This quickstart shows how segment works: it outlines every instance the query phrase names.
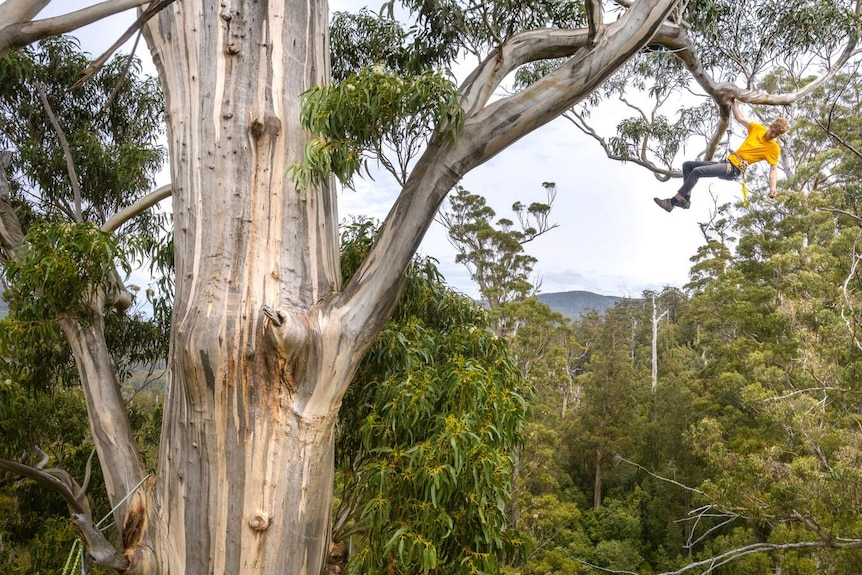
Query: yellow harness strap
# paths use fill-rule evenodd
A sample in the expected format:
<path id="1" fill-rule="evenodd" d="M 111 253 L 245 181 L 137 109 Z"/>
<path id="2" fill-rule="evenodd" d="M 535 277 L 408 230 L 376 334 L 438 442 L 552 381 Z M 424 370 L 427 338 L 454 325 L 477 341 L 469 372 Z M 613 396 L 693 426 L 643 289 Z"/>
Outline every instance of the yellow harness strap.
<path id="1" fill-rule="evenodd" d="M 739 163 L 738 169 L 740 170 L 741 174 L 741 187 L 743 202 L 743 207 L 748 207 L 748 198 L 749 192 L 746 185 L 745 179 L 748 163 L 740 156 L 735 151 L 731 150 L 729 154 L 734 156 L 738 159 Z"/>

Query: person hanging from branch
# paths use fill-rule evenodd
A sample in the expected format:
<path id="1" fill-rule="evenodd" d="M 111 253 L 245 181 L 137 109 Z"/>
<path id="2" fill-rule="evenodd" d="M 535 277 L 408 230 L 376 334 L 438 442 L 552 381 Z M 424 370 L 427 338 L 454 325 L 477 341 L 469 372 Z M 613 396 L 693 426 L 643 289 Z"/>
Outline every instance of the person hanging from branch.
<path id="1" fill-rule="evenodd" d="M 666 199 L 654 198 L 655 203 L 667 212 L 671 212 L 675 206 L 687 210 L 691 203 L 690 197 L 692 189 L 701 177 L 716 177 L 727 180 L 738 180 L 741 176 L 745 193 L 745 172 L 749 165 L 765 159 L 770 166 L 769 175 L 769 198 L 776 198 L 777 191 L 778 170 L 777 166 L 781 150 L 777 138 L 789 130 L 790 125 L 787 119 L 779 117 L 772 121 L 768 128 L 761 124 L 751 121 L 742 113 L 737 102 L 733 99 L 731 106 L 735 120 L 748 130 L 748 135 L 736 151 L 731 150 L 725 160 L 717 161 L 685 161 L 682 166 L 683 184 L 674 196 Z"/>

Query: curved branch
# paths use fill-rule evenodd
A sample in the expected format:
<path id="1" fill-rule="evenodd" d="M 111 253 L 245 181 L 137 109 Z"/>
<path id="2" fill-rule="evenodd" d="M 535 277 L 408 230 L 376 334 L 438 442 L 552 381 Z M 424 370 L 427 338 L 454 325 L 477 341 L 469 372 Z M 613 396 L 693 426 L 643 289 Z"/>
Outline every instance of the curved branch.
<path id="1" fill-rule="evenodd" d="M 89 504 L 81 494 L 77 493 L 78 486 L 68 473 L 63 470 L 54 469 L 48 470 L 39 469 L 14 461 L 0 459 L 0 467 L 18 475 L 32 480 L 60 495 L 64 500 L 72 513 L 89 513 Z"/>
<path id="2" fill-rule="evenodd" d="M 462 100 L 461 104 L 468 116 L 482 109 L 507 75 L 518 67 L 529 62 L 573 56 L 579 49 L 589 46 L 589 31 L 585 29 L 574 30 L 540 29 L 517 33 L 491 52 L 460 86 Z"/>
<path id="3" fill-rule="evenodd" d="M 653 163 L 646 156 L 634 157 L 624 157 L 614 152 L 611 148 L 606 139 L 601 136 L 581 119 L 580 115 L 573 111 L 569 111 L 562 116 L 571 122 L 580 130 L 585 134 L 596 140 L 605 152 L 606 156 L 610 159 L 622 162 L 631 162 L 647 169 L 652 172 L 659 181 L 664 182 L 669 180 L 673 177 L 681 177 L 681 171 L 663 168 Z"/>
<path id="4" fill-rule="evenodd" d="M 8 51 L 48 37 L 70 32 L 113 15 L 147 4 L 151 0 L 106 0 L 98 4 L 59 16 L 36 21 L 31 20 L 50 2 L 45 0 L 34 2 L 11 2 L 7 0 L 6 4 L 13 4 L 9 10 L 0 10 L 0 56 Z"/>
<path id="5" fill-rule="evenodd" d="M 102 231 L 109 232 L 113 232 L 130 219 L 135 216 L 145 211 L 160 201 L 171 196 L 173 192 L 173 188 L 172 184 L 168 184 L 151 192 L 130 205 L 117 212 L 106 221 L 101 227 Z"/>
<path id="6" fill-rule="evenodd" d="M 591 93 L 617 71 L 636 53 L 650 42 L 676 4 L 676 0 L 640 0 L 614 23 L 608 26 L 596 45 L 579 51 L 558 68 L 520 92 L 492 103 L 478 112 L 473 108 L 467 108 L 467 119 L 459 141 L 464 142 L 473 137 L 481 140 L 482 151 L 471 168 L 489 159 L 520 138 L 556 118 Z M 524 44 L 518 52 L 519 60 L 530 61 L 574 53 L 578 39 L 578 31 L 560 31 L 558 35 L 544 30 L 542 38 L 532 37 L 530 45 Z M 478 98 L 467 103 L 474 107 L 479 102 Z M 665 23 L 674 30 L 679 28 Z M 511 64 L 514 60 L 503 63 Z M 580 34 L 585 38 L 586 32 Z"/>
<path id="7" fill-rule="evenodd" d="M 818 88 L 836 73 L 850 58 L 859 53 L 856 47 L 859 39 L 859 27 L 854 29 L 840 55 L 818 78 L 796 91 L 778 94 L 771 94 L 757 90 L 741 88 L 730 82 L 717 82 L 708 74 L 694 52 L 694 47 L 683 28 L 666 22 L 658 31 L 652 42 L 666 46 L 678 58 L 689 71 L 695 80 L 720 106 L 728 104 L 734 99 L 751 104 L 770 105 L 788 105 L 806 96 Z M 862 16 L 862 0 L 856 0 L 856 16 Z"/>

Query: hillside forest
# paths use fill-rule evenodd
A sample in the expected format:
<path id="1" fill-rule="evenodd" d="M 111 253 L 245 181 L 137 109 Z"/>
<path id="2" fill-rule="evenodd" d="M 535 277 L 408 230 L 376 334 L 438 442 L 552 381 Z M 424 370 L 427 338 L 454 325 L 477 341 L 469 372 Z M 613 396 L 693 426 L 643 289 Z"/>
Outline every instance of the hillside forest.
<path id="1" fill-rule="evenodd" d="M 514 219 L 493 213 L 480 190 L 455 189 L 439 215 L 483 298 L 477 303 L 448 287 L 432 259 L 414 260 L 395 312 L 360 367 L 338 413 L 330 568 L 333 573 L 584 575 L 618 574 L 843 575 L 862 572 L 862 99 L 862 81 L 852 67 L 782 111 L 794 125 L 783 144 L 781 193 L 775 201 L 766 199 L 764 172 L 748 180 L 752 194 L 746 207 L 736 198 L 715 198 L 710 220 L 700 223 L 703 241 L 693 256 L 689 281 L 571 320 L 539 302 L 530 279 L 540 263 L 528 254 L 531 239 L 554 232 L 553 196 L 569 192 L 546 182 L 544 202 L 514 205 Z M 166 155 L 158 143 L 164 109 L 156 86 L 119 58 L 108 63 L 74 103 L 65 89 L 89 62 L 66 37 L 6 55 L 0 63 L 0 144 L 15 152 L 3 167 L 6 192 L 17 208 L 29 241 L 25 254 L 3 260 L 9 314 L 0 324 L 0 459 L 27 462 L 28 473 L 7 464 L 0 473 L 0 565 L 5 575 L 114 571 L 91 565 L 69 516 L 81 493 L 110 540 L 111 509 L 94 451 L 75 360 L 57 322 L 44 319 L 69 306 L 69 294 L 141 265 L 160 280 L 156 289 L 129 293 L 129 304 L 105 310 L 105 335 L 139 450 L 149 472 L 155 469 L 160 435 L 172 287 L 168 216 L 157 213 L 125 226 L 120 240 L 80 224 L 117 211 L 147 190 Z M 376 221 L 342 222 L 341 267 L 347 281 L 374 244 Z M 68 165 L 39 92 L 64 120 L 84 187 L 83 203 L 61 190 Z M 119 85 L 126 112 L 106 114 L 101 109 Z M 80 490 L 69 500 L 50 485 L 57 479 Z M 776 87 L 789 79 L 776 74 L 765 80 Z M 71 267 L 82 284 L 68 284 Z M 775 109 L 753 108 L 768 117 Z"/>

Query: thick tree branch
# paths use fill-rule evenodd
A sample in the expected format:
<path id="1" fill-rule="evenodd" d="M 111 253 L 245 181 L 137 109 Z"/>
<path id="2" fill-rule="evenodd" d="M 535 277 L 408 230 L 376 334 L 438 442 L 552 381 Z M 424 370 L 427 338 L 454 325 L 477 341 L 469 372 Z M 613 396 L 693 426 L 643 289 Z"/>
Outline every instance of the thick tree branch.
<path id="1" fill-rule="evenodd" d="M 0 7 L 5 8 L 7 4 L 12 4 L 7 11 L 0 9 L 0 55 L 12 49 L 18 48 L 48 37 L 70 32 L 113 15 L 147 4 L 151 0 L 106 0 L 98 4 L 59 16 L 37 21 L 31 21 L 50 1 L 42 0 L 35 2 L 9 0 Z M 39 9 L 34 11 L 35 6 Z"/>
<path id="2" fill-rule="evenodd" d="M 0 35 L 4 27 L 10 23 L 27 22 L 31 20 L 50 3 L 51 0 L 7 0 L 4 2 L 0 3 Z"/>
<path id="3" fill-rule="evenodd" d="M 582 50 L 558 68 L 522 91 L 487 106 L 479 112 L 469 112 L 459 142 L 469 142 L 471 137 L 482 137 L 481 153 L 473 167 L 489 159 L 520 138 L 556 118 L 588 95 L 609 78 L 636 53 L 649 43 L 675 4 L 677 0 L 640 0 L 619 19 L 610 25 L 594 47 Z M 572 52 L 574 35 L 570 35 L 568 45 L 562 45 L 553 40 L 544 43 L 543 49 L 536 47 L 520 56 L 533 60 L 556 47 L 558 54 L 565 50 Z"/>
<path id="4" fill-rule="evenodd" d="M 442 137 L 434 138 L 417 164 L 388 215 L 368 256 L 343 292 L 328 303 L 328 319 L 340 325 L 353 353 L 360 354 L 366 350 L 392 310 L 402 287 L 404 270 L 415 252 L 447 193 L 463 175 L 492 157 L 515 141 L 559 116 L 605 81 L 650 40 L 678 0 L 640 0 L 619 19 L 605 29 L 595 46 L 578 51 L 586 42 L 588 31 L 534 31 L 517 35 L 483 62 L 462 86 L 463 102 L 467 117 L 464 128 L 456 141 L 444 141 Z M 485 107 L 492 92 L 510 70 L 523 63 L 539 59 L 560 57 L 578 52 L 575 57 L 522 92 Z"/>
<path id="5" fill-rule="evenodd" d="M 131 218 L 145 211 L 162 200 L 171 196 L 173 192 L 172 184 L 168 184 L 157 189 L 130 205 L 117 212 L 106 221 L 101 227 L 102 231 L 111 232 L 116 230 Z"/>
<path id="6" fill-rule="evenodd" d="M 592 46 L 601 32 L 604 26 L 603 21 L 603 14 L 601 0 L 585 0 L 585 6 L 587 17 L 589 30 L 588 37 L 588 44 Z"/>
<path id="7" fill-rule="evenodd" d="M 568 30 L 542 29 L 522 32 L 514 35 L 501 46 L 492 51 L 461 85 L 460 90 L 462 97 L 461 104 L 468 116 L 475 114 L 485 106 L 492 95 L 507 75 L 521 65 L 535 61 L 571 56 L 589 43 L 589 30 Z"/>

